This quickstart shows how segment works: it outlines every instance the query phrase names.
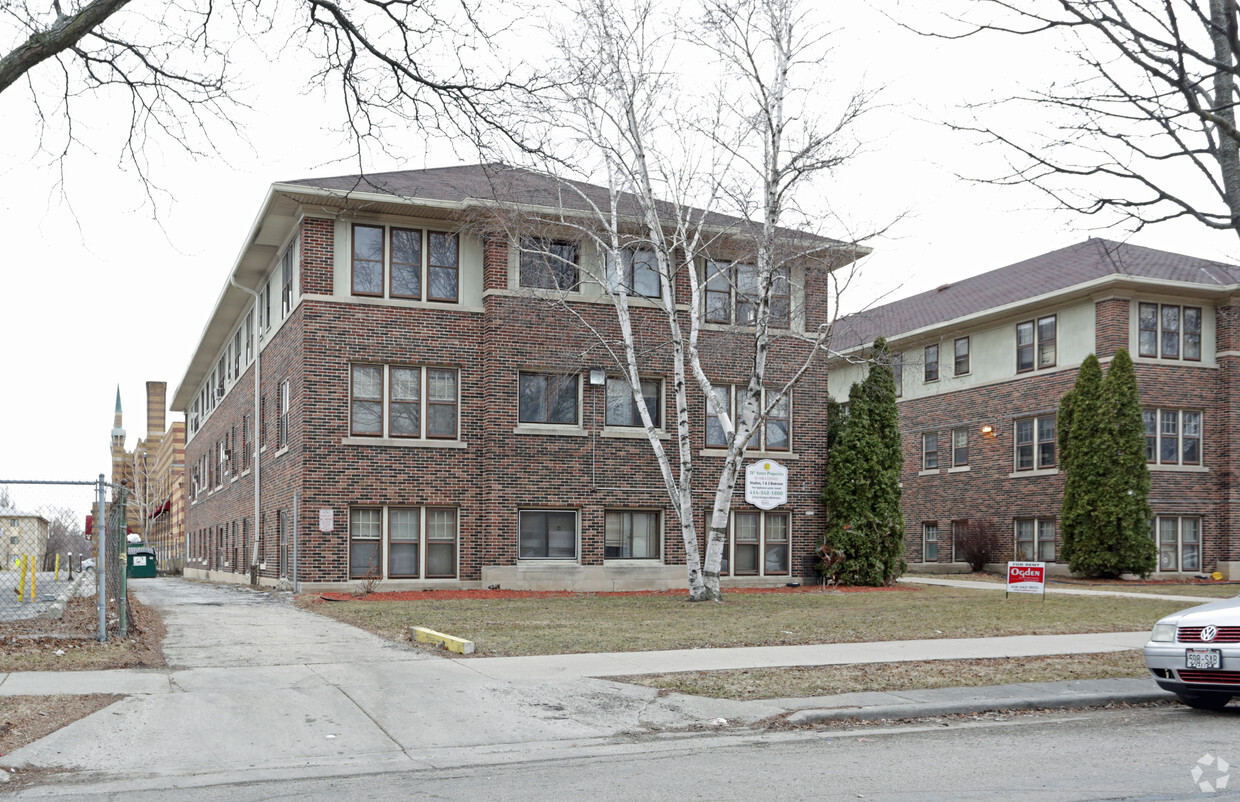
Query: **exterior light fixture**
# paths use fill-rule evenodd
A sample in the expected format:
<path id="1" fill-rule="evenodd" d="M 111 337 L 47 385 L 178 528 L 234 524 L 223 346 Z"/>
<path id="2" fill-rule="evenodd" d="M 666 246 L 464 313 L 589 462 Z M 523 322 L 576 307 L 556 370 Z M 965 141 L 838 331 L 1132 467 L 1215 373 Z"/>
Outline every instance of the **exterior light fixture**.
<path id="1" fill-rule="evenodd" d="M 996 428 L 990 424 L 986 424 L 981 427 L 981 431 L 983 435 L 990 437 L 994 437 L 997 433 Z"/>
<path id="2" fill-rule="evenodd" d="M 589 369 L 589 383 L 592 385 L 603 385 L 606 381 L 606 377 L 604 369 L 600 367 L 594 367 Z"/>

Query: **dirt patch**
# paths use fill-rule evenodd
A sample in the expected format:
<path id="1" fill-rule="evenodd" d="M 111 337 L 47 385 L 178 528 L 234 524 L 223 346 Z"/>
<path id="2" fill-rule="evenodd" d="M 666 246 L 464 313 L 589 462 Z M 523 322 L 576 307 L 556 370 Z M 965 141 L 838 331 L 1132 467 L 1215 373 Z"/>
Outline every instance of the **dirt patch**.
<path id="1" fill-rule="evenodd" d="M 50 734 L 123 698 L 121 695 L 101 694 L 85 695 L 19 696 L 0 696 L 0 756 L 7 755 L 28 744 Z"/>
<path id="2" fill-rule="evenodd" d="M 356 601 L 423 601 L 452 600 L 495 600 L 540 598 L 636 597 L 640 596 L 687 597 L 685 590 L 588 592 L 568 591 L 539 591 L 492 589 L 470 589 L 452 590 L 426 589 L 428 590 L 376 592 L 361 594 L 346 592 L 326 592 L 318 594 L 317 599 L 311 597 L 307 600 L 312 603 L 319 600 L 331 602 Z M 900 585 L 877 587 L 838 587 L 826 589 L 818 585 L 788 587 L 730 588 L 724 589 L 724 596 L 736 594 L 750 595 L 757 594 L 848 593 L 897 592 L 917 592 L 922 589 L 916 586 Z"/>
<path id="3" fill-rule="evenodd" d="M 110 621 L 107 644 L 77 633 L 91 630 L 89 621 L 97 615 L 93 598 L 78 598 L 71 601 L 53 634 L 35 634 L 48 630 L 47 622 L 7 622 L 0 633 L 0 672 L 98 670 L 122 668 L 153 668 L 166 666 L 162 651 L 162 642 L 166 631 L 158 613 L 130 597 L 129 604 L 131 620 L 127 637 L 120 639 L 118 623 Z"/>

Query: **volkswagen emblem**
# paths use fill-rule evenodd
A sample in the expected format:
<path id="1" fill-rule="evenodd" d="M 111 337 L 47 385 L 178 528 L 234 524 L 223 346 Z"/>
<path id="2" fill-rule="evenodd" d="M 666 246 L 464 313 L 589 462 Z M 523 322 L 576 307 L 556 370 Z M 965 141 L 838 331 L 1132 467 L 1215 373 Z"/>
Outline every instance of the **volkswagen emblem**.
<path id="1" fill-rule="evenodd" d="M 1209 626 L 1203 627 L 1200 634 L 1201 641 L 1205 642 L 1209 642 L 1214 640 L 1218 633 L 1217 627 L 1210 624 Z"/>

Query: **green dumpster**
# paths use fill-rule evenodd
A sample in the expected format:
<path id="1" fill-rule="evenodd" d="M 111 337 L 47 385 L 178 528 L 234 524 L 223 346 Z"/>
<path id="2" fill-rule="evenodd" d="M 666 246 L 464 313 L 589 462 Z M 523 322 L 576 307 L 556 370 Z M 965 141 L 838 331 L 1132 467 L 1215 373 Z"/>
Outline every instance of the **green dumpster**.
<path id="1" fill-rule="evenodd" d="M 127 549 L 128 561 L 128 567 L 127 574 L 129 578 L 152 578 L 156 577 L 157 560 L 155 550 L 140 543 L 129 545 Z"/>

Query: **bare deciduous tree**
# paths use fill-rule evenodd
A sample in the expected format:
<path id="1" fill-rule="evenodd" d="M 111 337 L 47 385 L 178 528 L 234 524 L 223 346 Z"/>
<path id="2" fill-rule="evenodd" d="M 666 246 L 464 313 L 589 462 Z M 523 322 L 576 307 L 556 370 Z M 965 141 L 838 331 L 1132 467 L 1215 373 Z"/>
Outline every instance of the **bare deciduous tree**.
<path id="1" fill-rule="evenodd" d="M 815 234 L 823 220 L 799 205 L 820 178 L 851 158 L 859 147 L 851 131 L 873 96 L 858 90 L 831 107 L 825 92 L 825 40 L 797 0 L 704 0 L 696 6 L 667 9 L 649 0 L 582 0 L 572 9 L 573 23 L 559 33 L 560 56 L 552 77 L 559 90 L 532 112 L 557 133 L 560 161 L 538 163 L 539 170 L 557 176 L 561 200 L 555 209 L 513 213 L 508 231 L 532 266 L 541 262 L 543 278 L 529 277 L 536 288 L 568 290 L 568 257 L 531 235 L 568 236 L 584 244 L 571 269 L 609 301 L 615 315 L 601 320 L 591 307 L 561 299 L 556 305 L 590 331 L 627 387 L 679 522 L 692 600 L 721 600 L 719 577 L 733 494 L 747 448 L 816 358 L 825 358 L 839 295 L 853 276 L 851 265 L 867 251 L 854 238 L 847 241 Z M 693 499 L 700 420 L 688 401 L 692 383 L 707 401 L 726 451 L 718 475 L 710 478 L 714 500 L 702 557 Z M 673 451 L 665 446 L 643 390 L 643 378 L 670 374 L 675 419 Z M 749 367 L 732 406 L 720 401 L 709 373 L 726 356 Z M 701 76 L 677 71 L 676 66 L 700 64 L 709 59 L 719 82 L 703 90 Z M 608 188 L 603 195 L 570 177 L 594 178 Z M 783 368 L 772 372 L 767 358 L 778 347 Z M 726 314 L 715 302 L 730 297 Z"/>
<path id="2" fill-rule="evenodd" d="M 1065 208 L 1086 214 L 1115 213 L 1137 228 L 1175 218 L 1191 218 L 1213 229 L 1240 232 L 1240 133 L 1236 129 L 1237 75 L 1240 70 L 1240 18 L 1235 0 L 1090 0 L 984 0 L 953 20 L 957 27 L 931 34 L 955 40 L 989 33 L 1039 37 L 1066 50 L 1080 66 L 1079 74 L 1000 103 L 1032 107 L 1046 127 L 1040 132 L 1010 132 L 984 122 L 957 126 L 1005 146 L 1013 169 L 993 182 L 1033 184 Z"/>
<path id="3" fill-rule="evenodd" d="M 341 123 L 360 148 L 363 140 L 383 149 L 385 134 L 411 127 L 469 134 L 472 141 L 494 133 L 525 145 L 524 139 L 500 121 L 507 94 L 533 85 L 500 67 L 489 50 L 489 38 L 498 30 L 484 26 L 471 0 L 357 0 L 295 0 L 283 3 L 200 0 L 155 5 L 119 0 L 20 0 L 0 4 L 0 92 L 8 99 L 23 91 L 28 95 L 44 149 L 61 159 L 80 140 L 80 131 L 104 126 L 81 126 L 78 109 L 90 96 L 105 101 L 128 128 L 123 155 L 151 190 L 146 147 L 152 136 L 197 155 L 213 150 L 210 126 L 215 123 L 241 135 L 238 115 L 248 105 L 233 61 L 239 44 L 249 42 L 273 61 L 285 52 L 309 51 L 318 67 L 309 80 L 336 90 L 342 104 Z"/>

